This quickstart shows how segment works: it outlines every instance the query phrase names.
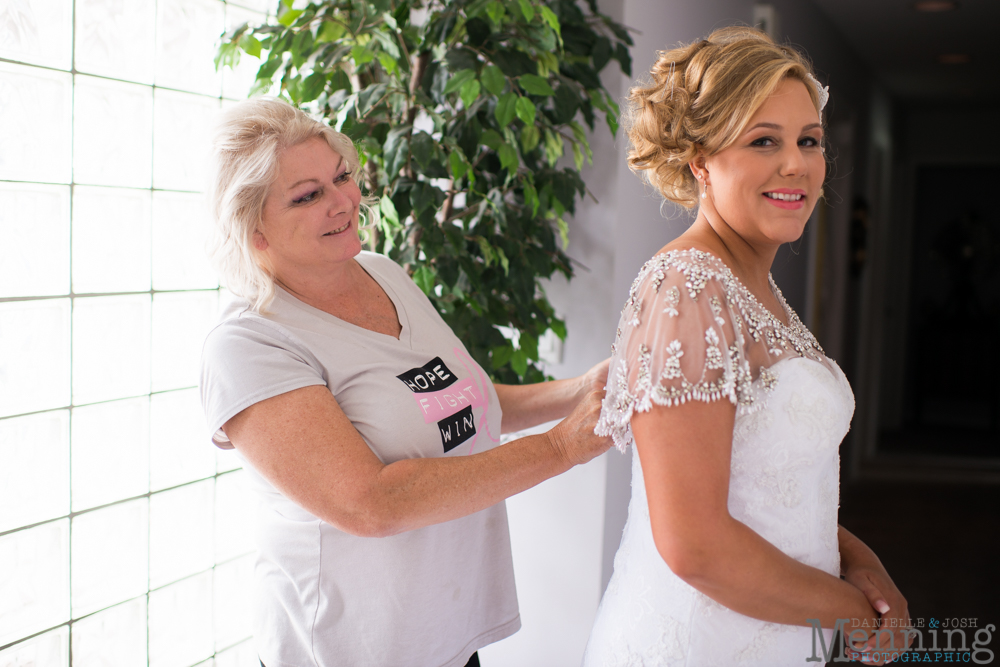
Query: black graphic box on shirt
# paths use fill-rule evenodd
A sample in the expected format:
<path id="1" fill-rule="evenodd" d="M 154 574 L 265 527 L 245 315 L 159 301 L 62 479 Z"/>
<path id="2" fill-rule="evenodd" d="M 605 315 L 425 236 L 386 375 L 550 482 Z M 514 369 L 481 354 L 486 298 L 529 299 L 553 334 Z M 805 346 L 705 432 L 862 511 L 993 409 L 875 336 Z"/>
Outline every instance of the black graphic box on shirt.
<path id="1" fill-rule="evenodd" d="M 415 399 L 423 414 L 426 423 L 436 422 L 441 435 L 443 450 L 447 452 L 465 442 L 476 434 L 473 407 L 481 402 L 471 378 L 461 381 L 447 366 L 440 357 L 436 357 L 422 366 L 411 369 L 397 376 L 415 395 Z"/>

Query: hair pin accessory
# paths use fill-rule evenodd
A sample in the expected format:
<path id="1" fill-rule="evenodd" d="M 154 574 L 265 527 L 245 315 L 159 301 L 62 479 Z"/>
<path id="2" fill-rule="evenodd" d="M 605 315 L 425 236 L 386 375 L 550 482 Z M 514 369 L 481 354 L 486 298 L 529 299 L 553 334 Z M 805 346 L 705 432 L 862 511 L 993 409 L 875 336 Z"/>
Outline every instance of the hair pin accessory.
<path id="1" fill-rule="evenodd" d="M 822 112 L 826 105 L 829 99 L 829 86 L 822 86 L 819 80 L 814 77 L 811 73 L 807 73 L 807 77 L 814 86 L 817 92 L 819 100 L 819 111 Z"/>

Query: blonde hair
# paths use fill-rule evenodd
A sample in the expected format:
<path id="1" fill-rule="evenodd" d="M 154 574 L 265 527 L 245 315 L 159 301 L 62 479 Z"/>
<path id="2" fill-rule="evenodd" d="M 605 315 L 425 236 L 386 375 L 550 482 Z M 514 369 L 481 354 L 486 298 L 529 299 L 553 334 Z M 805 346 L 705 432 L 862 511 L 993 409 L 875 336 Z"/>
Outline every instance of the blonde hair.
<path id="1" fill-rule="evenodd" d="M 249 300 L 254 311 L 263 312 L 274 298 L 274 274 L 265 257 L 253 244 L 254 233 L 260 229 L 264 205 L 270 188 L 277 176 L 279 158 L 283 150 L 319 136 L 343 159 L 360 187 L 362 177 L 358 152 L 349 137 L 312 118 L 284 101 L 270 98 L 255 98 L 238 103 L 222 114 L 212 144 L 213 171 L 210 201 L 215 224 L 209 250 L 214 265 L 226 287 L 235 294 Z M 373 198 L 364 198 L 361 203 L 362 217 L 370 223 L 373 219 Z"/>
<path id="2" fill-rule="evenodd" d="M 690 209 L 698 202 L 698 184 L 688 166 L 700 152 L 710 156 L 732 145 L 744 130 L 752 117 L 785 78 L 796 78 L 803 82 L 818 111 L 820 107 L 819 91 L 811 79 L 813 69 L 804 56 L 789 46 L 777 45 L 764 32 L 748 27 L 729 27 L 714 31 L 705 39 L 658 54 L 658 58 L 651 71 L 651 80 L 630 90 L 624 121 L 629 140 L 628 165 L 633 172 L 639 172 L 664 198 Z"/>

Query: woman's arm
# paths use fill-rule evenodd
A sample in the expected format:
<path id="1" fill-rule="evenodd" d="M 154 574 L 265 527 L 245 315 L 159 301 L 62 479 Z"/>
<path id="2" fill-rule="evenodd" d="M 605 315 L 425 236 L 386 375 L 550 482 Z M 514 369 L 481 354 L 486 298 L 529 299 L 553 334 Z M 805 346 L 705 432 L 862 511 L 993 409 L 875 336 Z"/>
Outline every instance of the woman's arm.
<path id="1" fill-rule="evenodd" d="M 593 434 L 604 393 L 591 392 L 570 416 L 546 434 L 518 439 L 504 446 L 470 456 L 406 459 L 384 465 L 366 444 L 325 386 L 310 386 L 267 399 L 240 412 L 224 424 L 224 432 L 243 456 L 281 493 L 322 520 L 350 534 L 369 537 L 387 536 L 472 514 L 607 451 L 611 441 Z"/>
<path id="2" fill-rule="evenodd" d="M 585 397 L 591 392 L 603 390 L 607 380 L 610 359 L 606 359 L 593 367 L 586 374 L 570 379 L 553 381 L 527 385 L 510 385 L 494 384 L 503 414 L 501 433 L 512 433 L 558 419 L 564 418 Z"/>
<path id="3" fill-rule="evenodd" d="M 837 618 L 867 619 L 870 629 L 878 617 L 860 590 L 846 581 L 792 559 L 730 514 L 727 506 L 735 407 L 725 400 L 708 403 L 693 400 L 676 407 L 654 407 L 650 412 L 634 414 L 631 422 L 637 450 L 643 468 L 653 535 L 658 551 L 675 574 L 695 588 L 730 609 L 761 620 L 792 625 L 808 625 L 807 619 L 819 619 L 823 627 L 834 628 Z"/>

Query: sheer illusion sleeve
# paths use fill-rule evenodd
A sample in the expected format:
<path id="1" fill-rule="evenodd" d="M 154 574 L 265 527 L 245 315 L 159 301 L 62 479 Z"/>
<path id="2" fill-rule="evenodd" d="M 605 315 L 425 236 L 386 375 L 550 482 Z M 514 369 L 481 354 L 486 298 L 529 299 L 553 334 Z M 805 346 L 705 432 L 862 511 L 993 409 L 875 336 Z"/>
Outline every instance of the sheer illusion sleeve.
<path id="1" fill-rule="evenodd" d="M 659 255 L 645 265 L 634 282 L 622 314 L 612 354 L 607 391 L 597 429 L 598 434 L 612 436 L 617 447 L 623 450 L 632 440 L 630 421 L 634 412 L 648 412 L 653 405 L 676 406 L 692 400 L 708 402 L 725 399 L 736 405 L 752 403 L 751 369 L 746 357 L 742 318 L 729 297 L 731 290 L 726 278 L 729 273 L 719 259 L 707 253 L 690 250 Z"/>

